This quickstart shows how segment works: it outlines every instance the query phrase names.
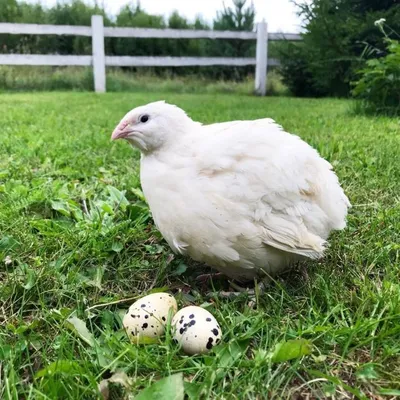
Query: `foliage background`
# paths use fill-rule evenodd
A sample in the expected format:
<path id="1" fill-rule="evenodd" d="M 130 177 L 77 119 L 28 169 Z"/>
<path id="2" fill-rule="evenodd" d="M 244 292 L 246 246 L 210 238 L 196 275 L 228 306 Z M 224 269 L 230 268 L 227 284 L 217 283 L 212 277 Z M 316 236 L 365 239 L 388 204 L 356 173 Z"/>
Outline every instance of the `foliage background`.
<path id="1" fill-rule="evenodd" d="M 73 0 L 67 3 L 58 3 L 52 7 L 46 8 L 38 3 L 33 4 L 15 0 L 0 0 L 0 22 L 33 23 L 69 25 L 90 25 L 92 14 L 103 15 L 105 26 L 140 27 L 162 28 L 249 31 L 254 30 L 255 12 L 254 6 L 246 0 L 234 0 L 231 7 L 225 7 L 219 11 L 211 23 L 206 22 L 199 17 L 192 23 L 175 11 L 167 19 L 162 16 L 148 14 L 136 1 L 121 8 L 116 16 L 109 16 L 100 5 L 93 5 L 87 4 L 81 0 Z M 105 47 L 106 55 L 149 56 L 200 56 L 253 57 L 255 53 L 255 41 L 231 40 L 187 39 L 127 38 L 106 38 Z M 75 54 L 86 55 L 91 54 L 91 38 L 85 37 L 46 35 L 4 35 L 0 36 L 0 53 L 55 54 L 71 55 Z M 175 75 L 195 75 L 216 79 L 242 80 L 255 71 L 253 66 L 234 68 L 233 67 L 189 67 L 146 69 L 154 73 L 160 75 L 170 74 Z M 136 71 L 135 67 L 129 70 Z"/>

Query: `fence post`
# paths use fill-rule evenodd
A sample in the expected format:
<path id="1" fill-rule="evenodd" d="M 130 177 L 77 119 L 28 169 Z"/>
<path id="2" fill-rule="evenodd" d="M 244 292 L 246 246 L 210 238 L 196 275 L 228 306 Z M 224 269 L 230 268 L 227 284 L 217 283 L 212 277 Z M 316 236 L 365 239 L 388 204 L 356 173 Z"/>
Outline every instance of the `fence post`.
<path id="1" fill-rule="evenodd" d="M 104 32 L 103 17 L 100 15 L 92 15 L 91 21 L 92 31 L 92 60 L 94 80 L 94 84 L 95 92 L 102 93 L 106 91 L 106 80 L 105 61 L 104 38 Z"/>
<path id="2" fill-rule="evenodd" d="M 266 92 L 267 76 L 267 64 L 268 50 L 267 52 L 268 44 L 268 38 L 267 23 L 263 20 L 264 21 L 257 24 L 257 33 L 256 56 L 255 84 L 255 92 L 261 96 L 265 96 Z"/>

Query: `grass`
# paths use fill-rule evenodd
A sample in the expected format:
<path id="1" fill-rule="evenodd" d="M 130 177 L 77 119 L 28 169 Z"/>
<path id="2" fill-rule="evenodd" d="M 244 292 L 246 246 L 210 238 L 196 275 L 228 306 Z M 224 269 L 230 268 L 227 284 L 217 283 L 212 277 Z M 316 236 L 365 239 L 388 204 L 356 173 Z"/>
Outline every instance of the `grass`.
<path id="1" fill-rule="evenodd" d="M 160 75 L 156 75 L 152 69 L 146 69 L 136 72 L 131 72 L 117 68 L 107 68 L 107 91 L 116 92 L 124 91 L 166 93 L 202 93 L 212 94 L 221 93 L 252 94 L 254 90 L 254 77 L 250 76 L 242 81 L 217 80 L 203 77 L 199 74 L 182 76 L 173 75 L 171 71 L 166 70 Z M 0 92 L 51 91 L 71 90 L 76 91 L 93 91 L 93 77 L 91 68 L 81 67 L 50 67 L 14 66 L 0 66 Z M 268 72 L 267 89 L 268 95 L 287 95 L 288 91 L 276 69 Z"/>
<path id="2" fill-rule="evenodd" d="M 182 383 L 177 373 L 183 373 L 185 392 L 193 398 L 230 399 L 280 398 L 393 398 L 400 393 L 400 164 L 399 160 L 400 126 L 397 119 L 353 116 L 350 103 L 343 100 L 311 100 L 287 98 L 258 98 L 245 96 L 142 93 L 109 93 L 100 96 L 89 93 L 56 93 L 0 94 L 0 305 L 0 399 L 93 399 L 100 398 L 97 384 L 116 373 L 129 388 L 110 383 L 113 398 L 123 398 L 129 393 L 134 396 L 157 381 L 163 386 L 165 400 Z M 332 235 L 328 252 L 323 260 L 311 262 L 276 280 L 259 299 L 255 309 L 249 309 L 246 294 L 234 300 L 206 299 L 205 290 L 195 285 L 196 265 L 179 258 L 172 259 L 170 250 L 157 232 L 139 190 L 139 155 L 124 143 L 110 143 L 110 133 L 123 114 L 136 105 L 163 98 L 182 106 L 193 118 L 209 123 L 227 120 L 270 116 L 317 148 L 323 156 L 332 162 L 353 204 L 347 230 Z M 168 335 L 155 345 L 136 346 L 129 343 L 121 330 L 120 315 L 134 299 L 154 288 L 175 292 L 180 306 L 188 304 L 204 305 L 216 316 L 224 332 L 223 343 L 210 356 L 190 357 L 181 354 Z M 310 347 L 310 351 L 295 352 L 299 343 Z M 171 375 L 175 376 L 166 382 L 158 380 Z"/>

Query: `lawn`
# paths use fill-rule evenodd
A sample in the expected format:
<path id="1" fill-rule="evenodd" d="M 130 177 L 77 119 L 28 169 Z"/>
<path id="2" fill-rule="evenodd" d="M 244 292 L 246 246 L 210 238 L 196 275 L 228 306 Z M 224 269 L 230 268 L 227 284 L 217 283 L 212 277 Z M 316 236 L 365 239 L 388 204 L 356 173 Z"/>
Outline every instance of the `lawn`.
<path id="1" fill-rule="evenodd" d="M 286 98 L 257 98 L 248 96 L 126 93 L 98 95 L 85 93 L 0 94 L 0 399 L 89 399 L 100 398 L 98 384 L 116 373 L 130 388 L 124 389 L 116 383 L 110 385 L 111 398 L 122 399 L 127 392 L 133 396 L 162 378 L 177 373 L 183 373 L 186 393 L 192 398 L 231 399 L 296 398 L 393 398 L 400 393 L 400 125 L 397 119 L 355 116 L 351 102 L 340 100 L 310 100 Z M 140 104 L 163 98 L 182 107 L 194 118 L 208 123 L 237 119 L 251 119 L 269 116 L 316 147 L 334 166 L 353 205 L 346 230 L 333 235 L 325 258 L 317 262 L 310 262 L 277 279 L 258 300 L 255 309 L 249 308 L 246 294 L 232 301 L 206 296 L 208 289 L 195 284 L 196 267 L 188 261 L 171 256 L 171 252 L 156 230 L 140 191 L 138 153 L 122 142 L 110 143 L 110 133 L 126 111 Z M 180 305 L 203 305 L 216 316 L 224 332 L 223 343 L 207 356 L 190 357 L 183 355 L 168 335 L 157 344 L 137 346 L 129 343 L 122 330 L 120 316 L 137 297 L 150 291 L 167 289 L 174 293 Z M 291 355 L 284 351 L 277 358 L 277 346 L 294 346 L 299 343 L 309 346 L 309 354 Z M 171 399 L 166 392 L 157 399 Z M 177 377 L 175 389 L 181 384 Z"/>

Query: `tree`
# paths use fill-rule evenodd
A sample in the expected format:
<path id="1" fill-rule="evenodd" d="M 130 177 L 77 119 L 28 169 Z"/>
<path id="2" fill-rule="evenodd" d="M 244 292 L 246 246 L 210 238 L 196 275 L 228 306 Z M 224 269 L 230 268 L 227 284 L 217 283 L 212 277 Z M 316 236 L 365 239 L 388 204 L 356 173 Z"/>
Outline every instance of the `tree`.
<path id="1" fill-rule="evenodd" d="M 213 26 L 215 30 L 247 31 L 253 31 L 255 18 L 255 9 L 253 3 L 246 7 L 247 0 L 233 0 L 233 8 L 223 5 L 223 10 L 218 12 L 217 13 L 216 19 L 214 19 Z M 254 48 L 251 48 L 246 41 L 235 39 L 230 40 L 225 40 L 217 46 L 218 48 L 218 54 L 231 57 L 239 57 L 250 56 Z"/>
<path id="2" fill-rule="evenodd" d="M 111 53 L 119 55 L 151 56 L 162 55 L 166 55 L 165 43 L 163 39 L 131 38 L 118 38 L 111 41 L 114 45 Z M 127 27 L 138 27 L 161 28 L 165 28 L 166 24 L 163 17 L 159 15 L 152 15 L 147 13 L 138 2 L 136 5 L 132 3 L 123 7 L 117 16 L 116 21 L 116 26 Z"/>
<path id="3" fill-rule="evenodd" d="M 225 2 L 222 10 L 218 12 L 213 22 L 213 29 L 218 30 L 245 31 L 253 31 L 255 20 L 255 8 L 252 2 L 247 6 L 247 0 L 232 0 L 234 7 L 226 7 Z M 255 44 L 249 41 L 233 39 L 227 40 L 214 41 L 211 51 L 214 56 L 236 57 L 252 57 L 255 53 Z M 219 70 L 222 74 L 220 77 L 232 79 L 241 79 L 253 71 L 253 67 L 243 67 L 239 68 L 223 67 Z"/>
<path id="4" fill-rule="evenodd" d="M 46 12 L 40 4 L 19 3 L 15 0 L 0 0 L 0 22 L 41 23 L 46 20 Z M 0 41 L 1 45 L 0 52 L 9 53 L 9 52 L 18 53 L 37 53 L 46 45 L 46 37 L 35 35 L 0 35 Z"/>
<path id="5" fill-rule="evenodd" d="M 102 15 L 104 19 L 104 24 L 109 25 L 111 24 L 110 20 L 103 9 L 95 3 L 94 6 L 86 4 L 83 0 L 73 0 L 69 2 L 59 2 L 47 11 L 47 23 L 59 25 L 91 25 L 91 19 L 92 15 Z M 87 37 L 75 36 L 50 37 L 51 43 L 48 47 L 54 49 L 54 52 L 62 54 L 91 54 L 91 39 Z"/>

